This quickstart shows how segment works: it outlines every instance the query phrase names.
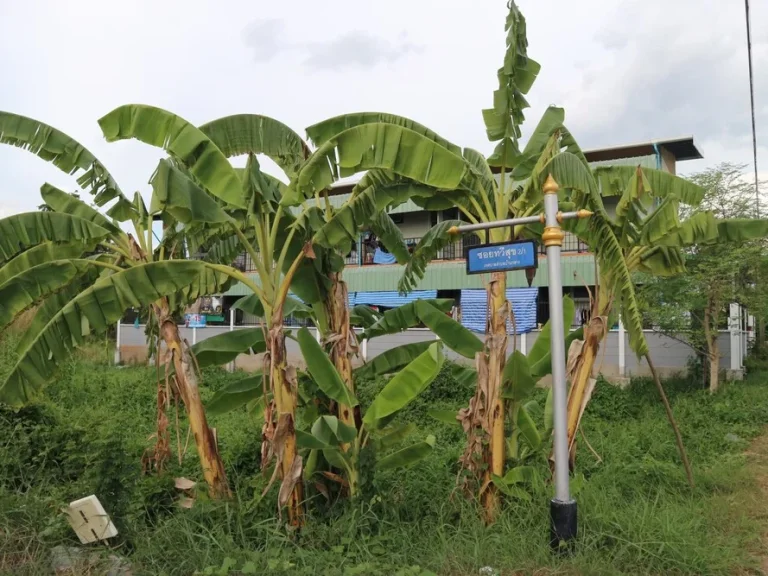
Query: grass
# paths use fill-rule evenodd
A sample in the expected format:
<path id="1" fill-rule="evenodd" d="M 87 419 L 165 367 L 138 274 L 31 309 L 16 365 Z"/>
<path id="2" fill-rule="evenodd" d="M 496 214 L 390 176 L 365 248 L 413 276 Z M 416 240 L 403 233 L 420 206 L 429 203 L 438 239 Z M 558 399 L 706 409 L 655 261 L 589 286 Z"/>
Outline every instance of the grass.
<path id="1" fill-rule="evenodd" d="M 444 371 L 424 394 L 399 416 L 419 425 L 418 438 L 435 433 L 438 445 L 428 459 L 410 470 L 375 476 L 370 493 L 358 502 L 329 504 L 312 492 L 307 527 L 298 535 L 288 533 L 276 518 L 276 490 L 260 499 L 265 480 L 259 469 L 260 424 L 243 410 L 212 419 L 237 497 L 231 502 L 210 502 L 201 494 L 192 510 L 179 510 L 173 477 L 199 478 L 194 447 L 161 478 L 142 475 L 140 460 L 153 431 L 155 370 L 147 367 L 110 367 L 107 347 L 96 344 L 65 365 L 40 402 L 17 413 L 0 408 L 0 574 L 27 575 L 50 574 L 50 547 L 77 544 L 59 509 L 70 501 L 95 492 L 116 521 L 120 535 L 105 552 L 128 556 L 135 574 L 169 575 L 254 573 L 344 576 L 477 574 L 487 565 L 500 574 L 733 574 L 757 570 L 761 515 L 767 512 L 744 452 L 765 425 L 768 402 L 768 373 L 755 371 L 745 382 L 728 384 L 714 397 L 681 379 L 666 383 L 694 468 L 697 487 L 689 490 L 664 413 L 651 382 L 637 379 L 626 391 L 601 383 L 584 418 L 584 433 L 600 459 L 581 442 L 578 450 L 580 538 L 576 553 L 570 558 L 553 557 L 546 543 L 549 488 L 535 494 L 531 502 L 509 501 L 495 526 L 482 525 L 475 503 L 452 493 L 463 440 L 461 431 L 427 418 L 427 408 L 457 408 L 465 404 L 473 391 L 459 385 Z M 204 372 L 204 399 L 233 376 L 218 369 Z M 382 383 L 369 381 L 359 383 L 362 404 L 369 402 Z M 11 343 L 0 343 L 0 379 L 11 364 Z"/>

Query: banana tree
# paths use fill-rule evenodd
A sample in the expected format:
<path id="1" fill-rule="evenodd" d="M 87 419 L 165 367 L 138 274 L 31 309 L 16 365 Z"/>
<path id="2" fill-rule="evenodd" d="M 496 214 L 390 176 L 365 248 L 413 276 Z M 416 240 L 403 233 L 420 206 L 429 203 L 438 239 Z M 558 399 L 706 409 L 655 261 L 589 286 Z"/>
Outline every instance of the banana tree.
<path id="1" fill-rule="evenodd" d="M 505 400 L 506 416 L 512 424 L 512 434 L 505 434 L 506 455 L 501 474 L 491 474 L 486 491 L 490 485 L 511 497 L 526 499 L 531 497 L 522 485 L 535 481 L 538 475 L 529 464 L 539 458 L 544 462 L 552 429 L 551 406 L 551 392 L 544 411 L 544 420 L 542 428 L 536 424 L 532 413 L 536 408 L 531 396 L 537 382 L 551 373 L 550 345 L 551 327 L 549 321 L 544 327 L 527 357 L 517 350 L 507 357 L 501 380 L 502 388 L 500 395 Z M 460 324 L 444 314 L 453 304 L 452 300 L 420 300 L 386 312 L 380 319 L 365 330 L 362 336 L 369 339 L 397 333 L 421 324 L 425 325 L 440 338 L 440 342 L 467 360 L 473 359 L 483 348 L 482 341 Z M 397 371 L 434 343 L 426 341 L 395 347 L 377 356 L 356 371 L 359 376 L 372 377 L 387 375 Z M 467 414 L 472 408 L 463 408 L 459 413 L 431 409 L 430 416 L 447 424 L 463 426 L 465 434 L 469 432 Z M 476 368 L 461 364 L 454 365 L 452 371 L 455 378 L 466 383 L 478 381 L 478 373 L 485 366 L 476 363 Z M 566 296 L 563 301 L 565 326 L 571 325 L 575 311 L 573 301 Z M 581 336 L 581 329 L 572 333 L 563 334 L 568 345 Z M 460 479 L 466 489 L 471 483 L 473 478 L 462 475 Z M 469 463 L 463 463 L 465 471 L 469 469 Z"/>
<path id="2" fill-rule="evenodd" d="M 111 309 L 101 317 L 91 317 L 97 310 L 79 302 L 80 297 L 93 299 L 96 286 L 131 276 L 135 291 L 120 295 L 114 302 L 130 303 L 124 307 L 147 306 L 153 311 L 156 330 L 169 351 L 177 389 L 184 402 L 206 480 L 213 495 L 227 495 L 229 491 L 214 435 L 207 422 L 198 389 L 198 380 L 193 361 L 180 336 L 172 315 L 197 298 L 226 289 L 230 282 L 244 277 L 234 268 L 219 265 L 218 261 L 191 262 L 187 267 L 198 275 L 184 284 L 170 283 L 176 290 L 159 294 L 153 287 L 153 276 L 137 278 L 144 265 L 154 274 L 163 275 L 180 268 L 185 255 L 184 244 L 210 245 L 214 254 L 227 258 L 225 251 L 217 250 L 217 238 L 176 233 L 173 226 L 174 218 L 169 212 L 162 213 L 168 235 L 153 249 L 152 220 L 160 211 L 155 205 L 148 211 L 139 193 L 130 201 L 124 196 L 112 177 L 91 153 L 70 137 L 38 121 L 4 112 L 0 116 L 0 137 L 3 142 L 23 147 L 70 173 L 82 171 L 77 182 L 91 192 L 97 208 L 114 201 L 104 214 L 75 197 L 46 184 L 42 189 L 43 199 L 50 212 L 14 216 L 4 221 L 3 279 L 5 292 L 13 297 L 13 304 L 3 309 L 4 322 L 32 305 L 40 306 L 32 325 L 19 344 L 19 362 L 0 390 L 2 400 L 14 405 L 26 403 L 52 377 L 55 366 L 63 360 L 64 354 L 82 341 L 84 331 L 71 324 L 70 334 L 57 332 L 57 322 L 78 320 L 100 329 L 119 319 Z M 156 197 L 184 195 L 189 179 L 169 178 L 170 168 L 162 162 L 152 181 Z M 163 415 L 158 411 L 158 443 L 155 450 L 155 464 L 159 467 L 167 456 L 167 442 L 163 441 Z M 123 232 L 118 222 L 132 222 L 137 236 Z M 159 408 L 167 399 L 159 387 L 158 396 Z M 41 353 L 47 347 L 54 347 L 57 353 Z M 54 337 L 66 341 L 55 345 Z M 102 252 L 86 258 L 95 249 Z"/>
<path id="3" fill-rule="evenodd" d="M 326 211 L 314 206 L 301 206 L 292 211 L 284 198 L 291 196 L 298 170 L 307 160 L 309 149 L 300 137 L 283 124 L 264 116 L 240 115 L 221 118 L 196 129 L 168 112 L 144 106 L 127 106 L 115 110 L 100 121 L 107 139 L 133 138 L 164 147 L 181 166 L 193 185 L 173 196 L 156 194 L 158 205 L 185 224 L 205 226 L 218 232 L 236 223 L 230 232 L 236 234 L 238 245 L 248 252 L 257 268 L 258 284 L 250 284 L 266 321 L 268 374 L 272 395 L 267 406 L 263 432 L 262 461 L 264 465 L 276 456 L 278 474 L 282 479 L 279 502 L 288 505 L 291 524 L 301 524 L 301 457 L 295 450 L 295 414 L 298 398 L 296 370 L 287 364 L 283 323 L 289 290 L 311 305 L 318 325 L 327 336 L 331 355 L 344 376 L 348 389 L 353 392 L 349 345 L 352 340 L 346 315 L 346 289 L 341 279 L 344 252 L 333 251 L 312 242 L 320 219 L 331 216 L 326 199 Z M 263 153 L 273 159 L 285 172 L 289 186 L 261 172 L 256 155 Z M 206 195 L 214 197 L 223 207 L 230 221 L 213 217 L 213 210 L 199 208 L 199 199 Z M 242 154 L 248 154 L 246 169 L 234 171 L 242 186 L 235 187 L 229 174 L 233 170 L 225 159 Z M 354 424 L 352 406 L 340 405 L 339 412 L 344 422 Z M 307 194 L 319 204 L 322 187 L 315 187 Z M 396 228 L 386 216 L 391 230 Z"/>
<path id="4" fill-rule="evenodd" d="M 621 255 L 630 273 L 640 272 L 654 276 L 670 276 L 685 272 L 685 249 L 690 246 L 733 240 L 741 241 L 766 236 L 768 224 L 760 220 L 718 220 L 712 212 L 699 212 L 686 219 L 680 220 L 681 206 L 697 206 L 704 198 L 704 190 L 693 183 L 661 171 L 637 167 L 598 167 L 593 172 L 583 167 L 568 166 L 556 159 L 551 166 L 561 184 L 572 187 L 575 195 L 592 194 L 597 190 L 605 197 L 618 196 L 615 216 L 609 220 L 619 244 Z M 623 313 L 623 303 L 617 298 L 615 288 L 608 273 L 601 268 L 598 287 L 594 292 L 591 305 L 591 317 L 584 330 L 584 339 L 569 351 L 569 373 L 572 384 L 568 395 L 568 438 L 572 465 L 575 455 L 575 436 L 595 385 L 593 371 L 600 345 L 618 308 Z M 693 485 L 693 478 L 678 429 L 647 348 L 637 353 L 646 357 L 668 415 L 689 480 Z"/>
<path id="5" fill-rule="evenodd" d="M 388 426 L 397 413 L 426 389 L 440 371 L 444 360 L 441 342 L 432 342 L 430 346 L 401 369 L 395 376 L 390 379 L 362 416 L 360 428 L 348 425 L 333 415 L 321 415 L 312 423 L 310 432 L 298 431 L 298 444 L 310 450 L 304 475 L 309 480 L 319 469 L 317 464 L 319 453 L 329 465 L 341 471 L 343 476 L 339 477 L 328 471 L 324 471 L 326 476 L 339 481 L 348 488 L 350 497 L 355 498 L 359 493 L 361 479 L 360 460 L 362 451 L 370 444 L 374 445 L 377 470 L 395 469 L 409 466 L 428 455 L 434 445 L 434 436 L 386 455 L 383 454 L 410 434 L 415 427 L 411 425 L 399 426 Z M 324 350 L 305 327 L 298 331 L 297 338 L 310 375 L 314 382 L 328 397 L 342 405 L 356 407 L 359 401 L 349 389 Z"/>
<path id="6" fill-rule="evenodd" d="M 300 171 L 296 193 L 361 170 L 371 170 L 363 179 L 387 180 L 393 185 L 387 188 L 373 186 L 361 187 L 348 204 L 346 229 L 375 213 L 409 198 L 427 210 L 439 210 L 456 206 L 467 221 L 475 223 L 539 214 L 542 209 L 542 184 L 548 173 L 548 164 L 559 155 L 567 154 L 588 165 L 581 151 L 563 122 L 564 110 L 552 106 L 546 112 L 521 153 L 518 142 L 526 94 L 532 86 L 540 67 L 526 54 L 525 20 L 512 2 L 506 25 L 508 36 L 504 64 L 499 71 L 499 89 L 494 92 L 494 107 L 483 111 L 488 137 L 499 144 L 487 160 L 477 151 L 459 148 L 420 124 L 404 118 L 382 113 L 361 113 L 334 118 L 309 128 L 308 133 L 319 149 Z M 505 401 L 501 394 L 501 377 L 505 366 L 508 325 L 512 322 L 511 308 L 506 299 L 506 273 L 493 273 L 488 283 L 489 322 L 484 348 L 477 361 L 482 368 L 471 410 L 467 413 L 468 445 L 464 460 L 471 468 L 470 472 L 477 478 L 488 520 L 494 518 L 499 500 L 490 478 L 501 475 L 505 459 Z M 627 322 L 633 344 L 644 345 L 634 290 L 598 193 L 578 206 L 594 210 L 589 226 L 604 248 L 597 256 L 603 269 L 610 270 L 631 317 Z M 416 247 L 399 286 L 402 292 L 414 288 L 428 264 L 443 247 L 457 240 L 447 232 L 459 222 L 447 221 L 432 228 Z M 492 229 L 489 240 L 496 242 L 540 235 L 540 226 Z M 346 239 L 340 227 L 327 226 L 324 240 L 329 246 Z M 494 177 L 491 167 L 500 169 L 500 179 Z M 565 190 L 562 199 L 569 200 Z"/>

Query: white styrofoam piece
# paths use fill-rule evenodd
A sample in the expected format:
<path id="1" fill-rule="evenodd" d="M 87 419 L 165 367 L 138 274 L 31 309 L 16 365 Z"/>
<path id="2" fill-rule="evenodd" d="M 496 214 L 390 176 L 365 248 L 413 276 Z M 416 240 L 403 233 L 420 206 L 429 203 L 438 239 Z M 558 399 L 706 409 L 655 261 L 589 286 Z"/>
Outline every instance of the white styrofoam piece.
<path id="1" fill-rule="evenodd" d="M 70 524 L 83 544 L 95 542 L 116 536 L 118 531 L 95 494 L 70 503 L 69 508 L 65 509 Z"/>

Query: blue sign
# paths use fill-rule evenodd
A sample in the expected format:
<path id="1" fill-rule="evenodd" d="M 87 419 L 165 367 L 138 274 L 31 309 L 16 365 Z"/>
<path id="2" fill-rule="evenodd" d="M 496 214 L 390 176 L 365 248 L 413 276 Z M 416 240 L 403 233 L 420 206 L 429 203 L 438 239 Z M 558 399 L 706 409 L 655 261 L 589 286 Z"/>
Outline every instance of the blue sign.
<path id="1" fill-rule="evenodd" d="M 531 240 L 491 244 L 466 248 L 466 258 L 467 274 L 475 274 L 524 269 L 537 267 L 537 247 L 535 242 Z"/>
<path id="2" fill-rule="evenodd" d="M 200 314 L 186 314 L 185 319 L 187 327 L 192 328 L 206 328 L 206 315 Z"/>

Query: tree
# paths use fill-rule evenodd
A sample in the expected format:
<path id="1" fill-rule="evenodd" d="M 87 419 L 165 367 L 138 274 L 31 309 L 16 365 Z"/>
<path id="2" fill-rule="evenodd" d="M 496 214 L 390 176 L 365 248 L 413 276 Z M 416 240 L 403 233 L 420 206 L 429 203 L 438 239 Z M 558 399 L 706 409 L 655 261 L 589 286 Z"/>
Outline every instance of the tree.
<path id="1" fill-rule="evenodd" d="M 19 360 L 0 388 L 0 401 L 16 406 L 26 403 L 53 377 L 57 366 L 81 343 L 88 330 L 103 331 L 120 319 L 127 308 L 146 305 L 153 311 L 156 332 L 168 348 L 177 390 L 185 405 L 205 477 L 212 494 L 218 496 L 230 493 L 213 432 L 209 428 L 200 397 L 194 362 L 180 336 L 173 315 L 199 296 L 223 291 L 234 278 L 250 282 L 236 269 L 208 261 L 187 261 L 183 247 L 185 243 L 207 244 L 217 238 L 176 233 L 170 224 L 166 229 L 170 234 L 154 249 L 152 223 L 154 215 L 162 213 L 162 197 L 184 197 L 195 184 L 164 160 L 152 180 L 156 195 L 149 211 L 138 193 L 129 202 L 108 172 L 91 153 L 70 137 L 33 119 L 2 112 L 0 117 L 2 141 L 25 148 L 69 173 L 82 172 L 77 182 L 92 193 L 97 208 L 111 204 L 105 215 L 73 196 L 46 184 L 42 189 L 43 200 L 51 211 L 16 215 L 0 221 L 2 236 L 0 258 L 4 297 L 0 327 L 6 326 L 17 315 L 35 304 L 41 307 L 19 345 Z M 195 209 L 213 211 L 221 221 L 225 216 L 215 204 L 195 204 Z M 117 222 L 131 221 L 137 236 L 124 232 Z M 175 218 L 166 211 L 162 216 L 171 224 Z M 163 460 L 162 449 L 156 449 L 156 462 Z M 162 445 L 162 430 L 158 429 L 158 444 Z M 98 248 L 103 252 L 84 256 Z"/>
<path id="2" fill-rule="evenodd" d="M 690 180 L 704 191 L 701 203 L 696 206 L 681 208 L 681 214 L 690 222 L 717 221 L 717 228 L 708 238 L 700 232 L 680 255 L 685 265 L 685 273 L 669 277 L 648 277 L 642 292 L 648 320 L 664 332 L 685 335 L 685 340 L 706 363 L 706 381 L 712 393 L 719 388 L 720 354 L 717 331 L 727 327 L 728 305 L 733 302 L 751 306 L 758 312 L 762 312 L 765 306 L 762 287 L 765 276 L 764 236 L 768 231 L 768 222 L 750 219 L 754 214 L 752 186 L 743 178 L 743 167 L 725 163 L 692 176 Z"/>

